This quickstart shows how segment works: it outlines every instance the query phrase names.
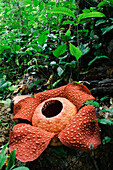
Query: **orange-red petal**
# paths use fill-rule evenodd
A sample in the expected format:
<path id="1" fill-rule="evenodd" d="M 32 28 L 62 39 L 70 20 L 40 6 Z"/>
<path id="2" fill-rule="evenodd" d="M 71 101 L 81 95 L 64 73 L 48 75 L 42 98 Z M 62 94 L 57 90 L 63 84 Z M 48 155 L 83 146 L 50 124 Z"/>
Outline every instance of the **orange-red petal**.
<path id="1" fill-rule="evenodd" d="M 50 98 L 59 97 L 65 97 L 64 94 L 64 90 L 66 86 L 62 86 L 60 87 L 55 89 L 49 90 L 42 92 L 36 94 L 35 97 L 36 98 L 39 100 L 41 101 L 39 102 L 44 102 L 42 101 L 46 100 Z"/>
<path id="2" fill-rule="evenodd" d="M 18 95 L 20 96 L 15 96 L 12 101 L 14 102 L 14 105 L 19 102 L 19 101 L 28 97 L 32 97 L 29 95 Z"/>
<path id="3" fill-rule="evenodd" d="M 29 121 L 33 120 L 32 119 L 32 117 L 36 108 L 40 103 L 38 99 L 31 97 L 27 97 L 23 99 L 18 102 L 14 105 L 14 111 L 15 117 L 14 115 L 13 120 L 20 119 L 25 119 Z"/>
<path id="4" fill-rule="evenodd" d="M 10 152 L 15 149 L 16 149 L 16 158 L 22 162 L 32 161 L 39 157 L 40 155 L 47 147 L 54 135 L 54 133 L 46 132 L 46 131 L 41 129 L 38 127 L 34 127 L 30 125 L 22 123 L 23 124 L 19 124 L 15 126 L 14 125 L 13 131 L 11 131 L 9 139 L 9 147 Z"/>
<path id="5" fill-rule="evenodd" d="M 96 117 L 95 108 L 93 106 L 89 105 L 87 106 L 85 106 L 82 108 L 80 110 L 73 118 L 65 128 L 58 136 L 58 137 L 63 144 L 71 148 L 82 150 L 87 150 L 94 149 L 98 148 L 96 147 L 101 144 L 100 134 L 99 132 L 99 128 L 97 120 L 94 120 L 98 117 Z"/>
<path id="6" fill-rule="evenodd" d="M 90 90 L 85 86 L 77 83 L 71 83 L 67 85 L 66 85 L 64 93 L 65 93 L 65 97 L 69 100 L 75 105 L 76 105 L 76 106 L 79 110 L 82 105 L 86 100 L 90 100 L 95 99 L 91 94 Z"/>
<path id="7" fill-rule="evenodd" d="M 46 100 L 39 105 L 36 109 L 33 115 L 32 121 L 32 125 L 35 126 L 37 126 L 50 132 L 58 133 L 65 128 L 65 127 L 70 120 L 76 115 L 77 111 L 77 109 L 75 105 L 65 98 L 59 97 L 55 97 L 57 98 L 51 98 L 47 100 Z"/>

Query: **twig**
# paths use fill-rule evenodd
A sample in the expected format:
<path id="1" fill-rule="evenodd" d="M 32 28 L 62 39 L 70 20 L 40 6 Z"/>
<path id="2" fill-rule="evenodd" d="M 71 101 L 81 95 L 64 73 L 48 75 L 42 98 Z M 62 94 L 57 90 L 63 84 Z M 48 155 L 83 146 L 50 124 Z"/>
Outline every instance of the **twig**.
<path id="1" fill-rule="evenodd" d="M 81 156 L 84 152 L 85 151 L 81 151 L 78 156 L 79 157 L 75 158 L 75 160 L 71 163 L 72 164 L 68 166 L 65 170 L 69 170 L 76 162 Z"/>

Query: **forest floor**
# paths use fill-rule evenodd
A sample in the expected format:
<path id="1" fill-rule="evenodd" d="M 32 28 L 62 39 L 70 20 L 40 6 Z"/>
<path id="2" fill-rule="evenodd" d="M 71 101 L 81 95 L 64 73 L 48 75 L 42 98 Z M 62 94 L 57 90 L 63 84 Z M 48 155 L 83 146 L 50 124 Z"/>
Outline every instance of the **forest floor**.
<path id="1" fill-rule="evenodd" d="M 16 165 L 19 166 L 23 165 L 27 167 L 31 170 L 39 170 L 37 169 L 43 170 L 47 169 L 52 170 L 70 170 L 68 169 L 76 170 L 74 169 L 83 170 L 112 170 L 113 168 L 113 144 L 111 140 L 110 142 L 105 144 L 101 144 L 96 150 L 87 152 L 76 151 L 72 149 L 70 149 L 64 146 L 54 148 L 54 147 L 50 146 L 45 150 L 39 158 L 34 161 L 25 163 L 19 162 L 21 161 L 16 160 Z M 100 102 L 100 98 L 105 96 L 107 95 L 109 96 L 101 105 L 102 108 L 109 108 L 110 104 L 110 100 L 112 100 L 113 94 L 113 89 L 112 91 L 113 85 L 113 69 L 112 65 L 107 65 L 103 63 L 103 64 L 96 66 L 94 66 L 84 78 L 83 80 L 85 84 L 91 91 L 93 95 L 94 95 L 97 102 Z M 4 145 L 8 142 L 9 138 L 9 134 L 13 127 L 15 123 L 12 120 L 13 116 L 13 112 L 11 108 L 7 107 L 7 105 L 3 104 L 1 105 L 0 106 L 0 117 L 3 118 L 3 123 L 5 124 L 0 124 L 0 149 L 2 149 Z M 30 93 L 28 85 L 33 83 L 31 82 L 35 80 L 33 76 L 24 75 L 23 77 L 25 77 L 19 82 L 21 82 L 16 91 L 10 94 L 6 97 L 11 99 L 18 94 L 22 93 L 26 94 Z M 101 137 L 102 139 L 106 136 L 110 136 L 113 140 L 113 126 L 99 124 L 101 133 Z M 101 117 L 105 117 L 105 115 L 101 115 L 98 108 L 98 116 Z M 7 149 L 7 153 L 9 154 L 8 147 Z M 4 165 L 3 169 L 5 169 L 6 165 Z"/>

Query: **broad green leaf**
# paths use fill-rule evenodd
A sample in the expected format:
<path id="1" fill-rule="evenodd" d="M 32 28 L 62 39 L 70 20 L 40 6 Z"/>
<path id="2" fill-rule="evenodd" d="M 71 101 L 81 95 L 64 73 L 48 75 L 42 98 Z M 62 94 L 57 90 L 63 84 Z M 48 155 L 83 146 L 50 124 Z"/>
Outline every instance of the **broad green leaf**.
<path id="1" fill-rule="evenodd" d="M 10 168 L 14 166 L 15 160 L 15 154 L 16 150 L 13 150 L 10 154 L 7 167 L 6 166 L 6 170 L 10 170 Z"/>
<path id="2" fill-rule="evenodd" d="M 37 7 L 38 6 L 40 1 L 38 0 L 33 0 L 34 2 L 34 7 Z"/>
<path id="3" fill-rule="evenodd" d="M 65 52 L 66 52 L 66 44 L 64 44 L 62 45 L 58 47 L 56 47 L 58 48 L 54 50 L 53 53 L 54 56 L 57 57 L 57 58 Z"/>
<path id="4" fill-rule="evenodd" d="M 89 66 L 98 59 L 104 58 L 109 59 L 107 56 L 96 56 L 95 58 L 88 63 L 88 67 Z"/>
<path id="5" fill-rule="evenodd" d="M 109 119 L 97 119 L 99 123 L 104 124 L 112 125 L 113 123 L 113 121 Z"/>
<path id="6" fill-rule="evenodd" d="M 46 41 L 48 36 L 44 33 L 42 34 L 38 37 L 38 42 L 40 45 L 44 45 L 44 44 Z"/>
<path id="7" fill-rule="evenodd" d="M 70 42 L 70 53 L 76 58 L 77 62 L 82 55 L 82 52 L 76 47 L 72 44 Z"/>
<path id="8" fill-rule="evenodd" d="M 1 169 L 5 162 L 8 156 L 4 155 L 6 154 L 6 149 L 8 145 L 8 142 L 3 148 L 0 154 L 0 169 Z"/>
<path id="9" fill-rule="evenodd" d="M 22 166 L 18 167 L 13 169 L 14 170 L 29 170 L 29 168 Z"/>
<path id="10" fill-rule="evenodd" d="M 102 35 L 103 35 L 113 29 L 113 25 L 109 26 L 106 27 L 101 29 L 102 33 Z"/>
<path id="11" fill-rule="evenodd" d="M 103 13 L 99 12 L 90 12 L 88 13 L 83 13 L 78 16 L 78 21 L 79 23 L 82 19 L 96 17 L 105 17 L 105 15 Z"/>
<path id="12" fill-rule="evenodd" d="M 75 18 L 75 14 L 69 9 L 65 7 L 58 7 L 54 8 L 51 10 L 46 11 L 50 13 L 54 13 L 61 14 L 59 13 L 64 14 L 70 16 L 74 18 Z"/>

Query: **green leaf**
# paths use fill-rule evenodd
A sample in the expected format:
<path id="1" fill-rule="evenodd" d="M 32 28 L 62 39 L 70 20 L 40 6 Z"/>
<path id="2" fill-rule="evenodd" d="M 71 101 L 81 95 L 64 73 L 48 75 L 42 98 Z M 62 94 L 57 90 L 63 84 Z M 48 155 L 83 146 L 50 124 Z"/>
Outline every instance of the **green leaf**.
<path id="1" fill-rule="evenodd" d="M 12 100 L 8 98 L 6 100 L 8 108 L 9 106 L 10 108 L 11 101 Z"/>
<path id="2" fill-rule="evenodd" d="M 90 11 L 90 9 L 83 9 L 82 12 L 85 13 L 89 13 Z"/>
<path id="3" fill-rule="evenodd" d="M 83 104 L 90 105 L 91 105 L 95 107 L 99 107 L 100 106 L 98 102 L 92 100 L 88 100 Z"/>
<path id="4" fill-rule="evenodd" d="M 15 59 L 15 63 L 16 63 L 18 67 L 19 65 L 19 61 L 17 56 Z"/>
<path id="5" fill-rule="evenodd" d="M 14 51 L 16 52 L 17 51 L 22 47 L 20 45 L 16 45 L 16 44 L 15 42 L 12 46 Z"/>
<path id="6" fill-rule="evenodd" d="M 38 6 L 40 1 L 38 0 L 34 0 L 34 7 L 37 7 Z"/>
<path id="7" fill-rule="evenodd" d="M 102 143 L 105 144 L 109 142 L 110 142 L 111 138 L 107 136 L 103 139 L 102 138 Z"/>
<path id="8" fill-rule="evenodd" d="M 46 41 L 48 36 L 44 33 L 42 34 L 38 37 L 38 42 L 40 45 L 44 45 L 45 41 Z"/>
<path id="9" fill-rule="evenodd" d="M 57 70 L 59 77 L 63 74 L 64 70 L 59 66 L 57 69 Z"/>
<path id="10" fill-rule="evenodd" d="M 71 34 L 70 27 L 65 34 L 65 35 L 69 37 Z"/>
<path id="11" fill-rule="evenodd" d="M 96 17 L 105 17 L 105 15 L 103 13 L 99 12 L 89 12 L 87 13 L 83 13 L 78 16 L 78 21 L 79 23 L 82 19 Z"/>
<path id="12" fill-rule="evenodd" d="M 15 91 L 13 90 L 17 89 L 18 86 L 17 85 L 13 85 L 7 88 L 11 91 Z"/>
<path id="13" fill-rule="evenodd" d="M 90 50 L 90 49 L 87 44 L 80 44 L 79 47 L 80 51 L 81 49 L 82 55 L 83 55 L 87 54 Z"/>
<path id="14" fill-rule="evenodd" d="M 29 170 L 29 168 L 22 166 L 20 167 L 15 168 L 12 170 Z"/>
<path id="15" fill-rule="evenodd" d="M 59 13 L 64 14 L 70 16 L 74 18 L 75 18 L 75 14 L 69 9 L 65 7 L 58 7 L 54 8 L 51 10 L 46 11 L 49 13 L 54 13 L 61 14 Z"/>
<path id="16" fill-rule="evenodd" d="M 10 154 L 7 167 L 6 166 L 6 170 L 10 170 L 10 168 L 14 166 L 15 160 L 15 154 L 16 150 L 13 150 Z"/>
<path id="17" fill-rule="evenodd" d="M 48 57 L 45 55 L 38 53 L 38 55 L 43 57 L 47 59 Z M 34 54 L 34 56 L 35 56 L 35 55 Z"/>
<path id="18" fill-rule="evenodd" d="M 97 49 L 102 46 L 102 43 L 95 43 L 94 45 L 93 43 L 93 48 Z"/>
<path id="19" fill-rule="evenodd" d="M 108 32 L 113 29 L 113 25 L 109 26 L 106 27 L 101 29 L 102 33 L 102 35 L 106 34 Z"/>
<path id="20" fill-rule="evenodd" d="M 105 58 L 110 59 L 106 56 L 96 56 L 95 58 L 88 63 L 88 67 L 89 66 L 98 59 Z"/>
<path id="21" fill-rule="evenodd" d="M 72 44 L 70 42 L 70 53 L 75 57 L 78 62 L 79 58 L 81 58 L 82 54 L 82 52 L 76 47 Z"/>
<path id="22" fill-rule="evenodd" d="M 58 48 L 54 50 L 53 53 L 54 56 L 57 57 L 57 58 L 65 52 L 66 52 L 66 44 L 64 44 L 62 45 L 58 47 L 56 47 Z"/>
<path id="23" fill-rule="evenodd" d="M 105 23 L 107 21 L 103 19 L 97 21 L 96 22 L 95 26 L 99 26 L 101 24 Z"/>
<path id="24" fill-rule="evenodd" d="M 6 81 L 6 76 L 3 76 L 3 78 L 0 78 L 0 92 L 6 90 L 8 87 L 9 85 L 10 87 L 11 83 L 12 82 Z"/>
<path id="25" fill-rule="evenodd" d="M 0 169 L 1 169 L 5 162 L 8 156 L 4 155 L 6 154 L 6 149 L 8 145 L 8 142 L 3 148 L 0 154 Z"/>
<path id="26" fill-rule="evenodd" d="M 104 0 L 100 2 L 97 6 L 98 8 L 104 6 L 109 7 L 113 5 L 113 0 Z"/>
<path id="27" fill-rule="evenodd" d="M 36 44 L 30 44 L 25 47 L 32 47 L 33 49 L 38 51 L 39 52 L 42 50 L 41 47 L 40 47 Z M 35 56 L 35 55 L 34 54 L 34 56 Z"/>
<path id="28" fill-rule="evenodd" d="M 55 87 L 62 79 L 63 78 L 59 79 L 53 83 L 53 87 Z"/>
<path id="29" fill-rule="evenodd" d="M 102 109 L 101 112 L 108 112 L 113 113 L 113 108 L 111 109 L 107 108 L 109 109 Z"/>
<path id="30" fill-rule="evenodd" d="M 76 25 L 74 21 L 66 20 L 67 21 L 63 21 L 63 25 L 66 24 L 71 24 Z"/>
<path id="31" fill-rule="evenodd" d="M 25 5 L 30 5 L 28 4 L 32 5 L 32 1 L 30 0 L 24 0 Z"/>
<path id="32" fill-rule="evenodd" d="M 0 45 L 0 53 L 1 53 L 6 49 L 11 49 L 11 47 L 7 45 Z"/>
<path id="33" fill-rule="evenodd" d="M 71 68 L 76 68 L 76 60 L 75 62 L 74 60 L 69 63 L 69 64 Z"/>
<path id="34" fill-rule="evenodd" d="M 113 121 L 109 119 L 97 119 L 99 123 L 104 124 L 112 125 L 113 123 Z"/>
<path id="35" fill-rule="evenodd" d="M 105 96 L 100 99 L 101 102 L 104 101 L 104 100 L 110 98 L 107 96 Z"/>

